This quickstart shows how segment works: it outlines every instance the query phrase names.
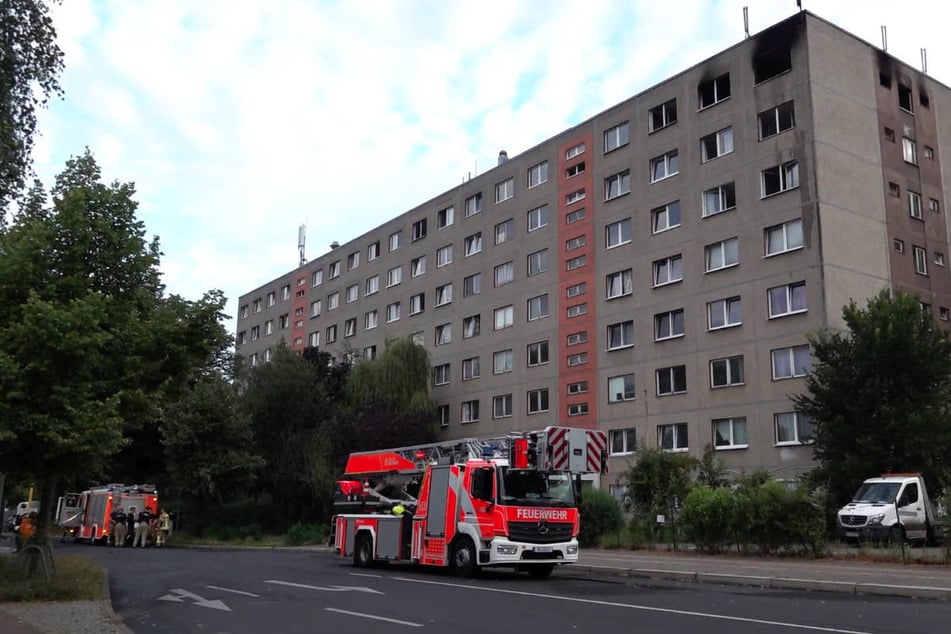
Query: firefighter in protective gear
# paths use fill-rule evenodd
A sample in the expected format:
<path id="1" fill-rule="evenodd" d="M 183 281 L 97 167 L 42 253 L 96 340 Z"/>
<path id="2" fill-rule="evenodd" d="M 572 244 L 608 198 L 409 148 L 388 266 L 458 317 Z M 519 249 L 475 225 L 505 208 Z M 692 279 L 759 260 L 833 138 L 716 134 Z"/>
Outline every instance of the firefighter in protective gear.
<path id="1" fill-rule="evenodd" d="M 391 511 L 393 515 L 398 516 L 402 516 L 406 510 L 401 503 L 398 503 L 392 507 Z"/>

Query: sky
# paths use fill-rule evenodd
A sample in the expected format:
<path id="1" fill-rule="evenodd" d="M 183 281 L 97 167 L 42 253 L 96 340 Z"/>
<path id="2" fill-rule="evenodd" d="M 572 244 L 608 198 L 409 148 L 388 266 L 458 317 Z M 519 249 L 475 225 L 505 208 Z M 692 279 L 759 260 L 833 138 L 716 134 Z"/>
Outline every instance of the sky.
<path id="1" fill-rule="evenodd" d="M 327 252 L 332 241 L 345 242 L 495 166 L 500 149 L 512 157 L 744 39 L 743 7 L 748 5 L 751 34 L 797 12 L 796 0 L 532 0 L 240 0 L 66 0 L 51 12 L 66 62 L 61 82 L 65 94 L 40 113 L 34 156 L 36 171 L 48 188 L 70 157 L 91 149 L 107 181 L 133 182 L 148 238 L 158 235 L 163 251 L 161 270 L 168 291 L 195 301 L 211 288 L 224 291 L 232 330 L 238 297 L 298 266 L 298 227 L 306 224 L 306 258 L 313 259 Z M 919 69 L 925 47 L 930 76 L 951 86 L 951 4 L 943 0 L 802 0 L 802 7 L 880 47 L 882 24 L 887 26 L 888 52 Z"/>

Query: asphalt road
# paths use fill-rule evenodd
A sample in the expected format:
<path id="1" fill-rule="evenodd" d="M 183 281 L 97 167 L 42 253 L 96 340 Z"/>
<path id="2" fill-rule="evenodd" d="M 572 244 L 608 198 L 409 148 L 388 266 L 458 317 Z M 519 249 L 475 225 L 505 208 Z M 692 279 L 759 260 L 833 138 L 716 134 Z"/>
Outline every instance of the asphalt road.
<path id="1" fill-rule="evenodd" d="M 644 633 L 701 632 L 712 634 L 823 632 L 875 634 L 945 632 L 951 619 L 951 604 L 934 601 L 669 582 L 631 585 L 570 577 L 562 569 L 546 581 L 537 581 L 505 571 L 491 572 L 473 580 L 459 580 L 437 571 L 393 567 L 363 571 L 328 553 L 269 551 L 211 551 L 192 549 L 119 549 L 69 544 L 57 548 L 93 557 L 109 569 L 114 607 L 133 632 L 299 633 L 332 632 L 379 634 L 417 631 L 462 634 L 550 632 Z"/>

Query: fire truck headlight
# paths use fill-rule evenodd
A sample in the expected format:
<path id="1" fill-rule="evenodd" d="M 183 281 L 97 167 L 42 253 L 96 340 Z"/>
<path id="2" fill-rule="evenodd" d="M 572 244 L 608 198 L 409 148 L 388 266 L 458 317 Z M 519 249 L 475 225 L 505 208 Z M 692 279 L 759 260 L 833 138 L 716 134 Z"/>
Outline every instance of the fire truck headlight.
<path id="1" fill-rule="evenodd" d="M 566 554 L 571 555 L 577 555 L 578 553 L 578 546 L 576 545 L 570 545 L 566 547 Z"/>
<path id="2" fill-rule="evenodd" d="M 504 555 L 516 555 L 518 552 L 518 546 L 512 545 L 506 545 L 501 544 L 497 545 L 497 554 Z"/>

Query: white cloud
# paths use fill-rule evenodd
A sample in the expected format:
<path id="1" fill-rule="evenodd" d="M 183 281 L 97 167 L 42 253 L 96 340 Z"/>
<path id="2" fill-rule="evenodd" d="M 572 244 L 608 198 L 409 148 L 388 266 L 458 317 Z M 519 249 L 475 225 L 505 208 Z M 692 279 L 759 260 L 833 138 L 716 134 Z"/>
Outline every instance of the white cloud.
<path id="1" fill-rule="evenodd" d="M 42 136 L 36 146 L 37 167 L 48 184 L 67 159 L 89 145 L 109 180 L 135 181 L 147 230 L 162 237 L 164 279 L 170 291 L 195 299 L 211 287 L 224 289 L 234 315 L 238 296 L 295 267 L 298 224 L 308 223 L 308 256 L 316 257 L 335 239 L 342 243 L 460 183 L 469 171 L 493 168 L 499 149 L 514 155 L 743 39 L 742 7 L 749 4 L 751 31 L 756 32 L 795 12 L 794 2 L 597 0 L 580 5 L 569 0 L 453 2 L 262 0 L 241 3 L 179 0 L 72 0 L 54 8 L 54 18 L 66 56 L 65 100 L 54 102 L 41 119 Z M 917 67 L 920 47 L 928 47 L 930 72 L 939 80 L 951 82 L 951 51 L 942 28 L 948 17 L 944 2 L 904 2 L 900 13 L 886 0 L 863 1 L 860 11 L 853 0 L 804 1 L 804 7 L 877 45 L 882 22 L 889 25 L 889 51 Z"/>

